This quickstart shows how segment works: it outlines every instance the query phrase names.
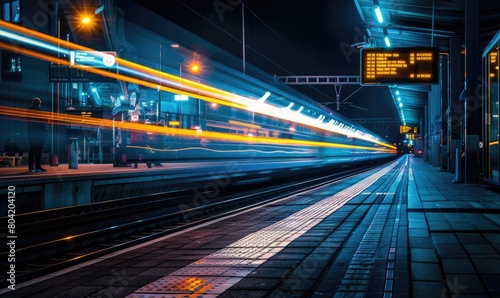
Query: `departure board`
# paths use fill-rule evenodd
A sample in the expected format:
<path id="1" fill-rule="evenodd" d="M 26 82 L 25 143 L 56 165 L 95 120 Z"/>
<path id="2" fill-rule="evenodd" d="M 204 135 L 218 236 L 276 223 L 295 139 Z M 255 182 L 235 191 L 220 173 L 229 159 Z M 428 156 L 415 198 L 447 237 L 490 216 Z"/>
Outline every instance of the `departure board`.
<path id="1" fill-rule="evenodd" d="M 367 48 L 361 50 L 361 84 L 437 84 L 439 81 L 439 52 L 437 47 L 401 47 L 399 48 Z"/>

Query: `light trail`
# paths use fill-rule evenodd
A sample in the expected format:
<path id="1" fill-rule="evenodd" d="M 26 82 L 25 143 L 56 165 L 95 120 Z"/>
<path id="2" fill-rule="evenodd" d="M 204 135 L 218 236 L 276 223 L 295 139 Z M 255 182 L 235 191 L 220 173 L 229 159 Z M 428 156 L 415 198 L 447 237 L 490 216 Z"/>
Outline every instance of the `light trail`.
<path id="1" fill-rule="evenodd" d="M 267 137 L 254 137 L 229 133 L 195 130 L 154 125 L 155 124 L 145 124 L 129 122 L 122 122 L 105 119 L 95 118 L 75 115 L 59 114 L 56 119 L 52 112 L 34 110 L 10 107 L 4 106 L 0 106 L 0 115 L 18 118 L 29 121 L 38 121 L 56 125 L 65 125 L 72 124 L 89 126 L 104 127 L 111 129 L 115 128 L 127 131 L 132 131 L 168 135 L 183 136 L 198 139 L 204 138 L 210 140 L 218 140 L 227 142 L 257 144 L 276 144 L 288 146 L 309 146 L 329 148 L 341 148 L 396 153 L 392 149 L 379 147 L 357 146 L 353 145 L 336 143 L 290 139 Z"/>
<path id="2" fill-rule="evenodd" d="M 118 72 L 114 73 L 104 70 L 87 66 L 73 65 L 72 67 L 115 79 L 176 94 L 180 94 L 206 101 L 266 115 L 275 118 L 301 123 L 308 126 L 371 142 L 396 151 L 395 146 L 381 141 L 371 135 L 335 120 L 327 123 L 300 113 L 290 109 L 278 107 L 262 102 L 257 98 L 248 98 L 213 87 L 169 74 L 117 57 Z M 0 27 L 10 31 L 0 30 L 0 36 L 14 41 L 12 45 L 0 41 L 0 48 L 47 61 L 70 67 L 68 60 L 20 47 L 20 44 L 39 47 L 52 51 L 58 55 L 62 53 L 68 56 L 69 50 L 88 51 L 96 50 L 66 41 L 23 27 L 0 20 Z M 49 43 L 49 45 L 42 45 L 41 41 Z"/>

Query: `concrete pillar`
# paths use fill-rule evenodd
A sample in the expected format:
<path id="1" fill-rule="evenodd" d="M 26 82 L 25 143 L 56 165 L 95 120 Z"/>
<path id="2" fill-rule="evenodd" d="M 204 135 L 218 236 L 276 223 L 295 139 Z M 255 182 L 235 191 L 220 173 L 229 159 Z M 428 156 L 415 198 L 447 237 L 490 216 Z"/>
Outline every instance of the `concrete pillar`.
<path id="1" fill-rule="evenodd" d="M 481 108 L 482 104 L 481 82 L 481 57 L 479 49 L 479 6 L 480 1 L 474 0 L 466 0 L 465 19 L 465 35 L 466 55 L 465 59 L 466 75 L 465 81 L 466 90 L 464 123 L 465 143 L 465 170 L 464 183 L 474 183 L 479 182 L 480 178 L 479 157 L 479 142 L 483 140 L 481 136 L 482 120 Z"/>
<path id="2" fill-rule="evenodd" d="M 429 94 L 429 131 L 430 161 L 432 165 L 437 167 L 440 166 L 440 162 L 439 155 L 440 157 L 441 125 L 442 118 L 441 115 L 441 85 L 432 85 Z"/>
<path id="3" fill-rule="evenodd" d="M 424 109 L 422 125 L 422 130 L 423 136 L 422 134 L 423 148 L 424 152 L 423 153 L 423 159 L 425 162 L 429 162 L 430 158 L 429 157 L 429 153 L 430 149 L 429 142 L 430 131 L 429 130 L 429 123 L 428 119 L 429 109 L 428 104 L 424 105 Z"/>
<path id="4" fill-rule="evenodd" d="M 462 128 L 461 121 L 462 123 L 463 106 L 459 99 L 461 91 L 463 90 L 462 81 L 463 77 L 462 62 L 462 56 L 461 54 L 463 37 L 452 37 L 450 40 L 450 52 L 449 56 L 450 62 L 449 80 L 450 84 L 450 99 L 447 111 L 447 128 L 449 141 L 449 145 L 447 155 L 449 156 L 450 166 L 449 171 L 453 173 L 455 172 L 455 153 L 457 148 L 460 149 L 462 136 Z"/>
<path id="5" fill-rule="evenodd" d="M 440 161 L 441 171 L 448 171 L 450 166 L 448 151 L 449 142 L 448 129 L 447 112 L 449 104 L 449 55 L 443 54 L 445 55 L 441 55 L 440 63 L 441 67 L 441 107 L 440 105 L 441 113 L 441 121 L 440 156 Z"/>

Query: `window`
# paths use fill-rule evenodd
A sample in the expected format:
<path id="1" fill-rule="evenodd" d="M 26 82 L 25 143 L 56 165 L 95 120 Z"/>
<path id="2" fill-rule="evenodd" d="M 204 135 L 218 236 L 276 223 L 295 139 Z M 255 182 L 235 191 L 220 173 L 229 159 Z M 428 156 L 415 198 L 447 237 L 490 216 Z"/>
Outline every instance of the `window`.
<path id="1" fill-rule="evenodd" d="M 2 4 L 2 19 L 9 22 L 18 23 L 20 22 L 20 1 L 7 1 Z"/>
<path id="2" fill-rule="evenodd" d="M 21 67 L 21 61 L 22 63 L 21 55 L 7 51 L 2 51 L 2 80 L 4 81 L 8 81 L 21 82 L 22 77 L 21 72 L 22 68 Z"/>
<path id="3" fill-rule="evenodd" d="M 3 50 L 5 51 L 0 51 L 2 60 L 1 66 L 2 70 L 1 76 L 3 81 L 10 81 L 21 82 L 21 64 L 22 60 L 21 56 L 22 55 Z M 9 22 L 16 23 L 20 23 L 20 1 L 19 0 L 15 1 L 1 1 L 1 14 L 2 20 Z"/>

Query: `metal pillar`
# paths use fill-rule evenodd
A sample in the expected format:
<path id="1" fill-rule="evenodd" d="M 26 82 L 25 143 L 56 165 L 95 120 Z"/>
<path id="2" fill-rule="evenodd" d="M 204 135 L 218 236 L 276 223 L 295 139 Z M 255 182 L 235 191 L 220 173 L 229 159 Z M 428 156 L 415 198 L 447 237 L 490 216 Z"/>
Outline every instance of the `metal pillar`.
<path id="1" fill-rule="evenodd" d="M 450 70 L 449 74 L 450 82 L 450 99 L 447 111 L 447 120 L 448 124 L 447 127 L 449 139 L 448 158 L 450 165 L 449 171 L 454 172 L 457 170 L 455 166 L 455 158 L 456 148 L 460 149 L 462 140 L 461 139 L 461 128 L 462 104 L 460 101 L 460 94 L 463 88 L 462 83 L 462 57 L 461 53 L 463 37 L 452 37 L 450 40 Z"/>
<path id="2" fill-rule="evenodd" d="M 466 71 L 466 94 L 464 112 L 465 160 L 465 172 L 464 183 L 471 183 L 479 182 L 480 178 L 479 167 L 479 143 L 482 139 L 481 134 L 482 115 L 481 114 L 482 98 L 480 82 L 480 78 L 481 56 L 479 50 L 479 6 L 480 1 L 474 0 L 466 0 L 465 19 L 465 28 L 466 59 L 465 63 Z"/>
<path id="3" fill-rule="evenodd" d="M 448 171 L 450 166 L 449 157 L 448 155 L 450 143 L 449 142 L 448 129 L 448 124 L 446 112 L 448 108 L 449 104 L 449 86 L 449 66 L 449 55 L 441 55 L 441 87 L 442 85 L 441 92 L 441 124 L 440 153 L 440 159 L 441 171 Z"/>
<path id="4" fill-rule="evenodd" d="M 429 162 L 434 166 L 440 166 L 439 153 L 440 155 L 441 125 L 441 85 L 431 85 L 431 91 L 429 91 L 428 116 L 429 135 L 428 139 L 429 151 L 428 149 L 429 157 Z"/>

